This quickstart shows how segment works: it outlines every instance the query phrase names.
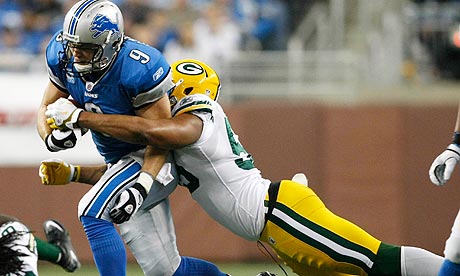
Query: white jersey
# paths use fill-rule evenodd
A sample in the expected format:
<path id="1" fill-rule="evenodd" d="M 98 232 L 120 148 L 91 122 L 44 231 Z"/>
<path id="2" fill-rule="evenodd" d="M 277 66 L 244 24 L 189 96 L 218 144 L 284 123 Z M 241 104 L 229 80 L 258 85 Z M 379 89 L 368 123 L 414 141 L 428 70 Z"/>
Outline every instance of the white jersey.
<path id="1" fill-rule="evenodd" d="M 248 240 L 258 240 L 264 226 L 265 215 L 264 199 L 271 181 L 262 178 L 260 171 L 254 166 L 252 158 L 239 142 L 238 137 L 233 131 L 226 115 L 220 105 L 205 95 L 198 94 L 185 97 L 172 110 L 173 116 L 187 112 L 198 116 L 203 122 L 203 128 L 201 136 L 195 143 L 174 151 L 178 171 L 180 175 L 180 184 L 187 186 L 193 197 L 212 218 L 236 234 Z"/>
<path id="2" fill-rule="evenodd" d="M 11 273 L 7 275 L 9 276 L 38 275 L 37 262 L 38 264 L 38 255 L 35 238 L 28 228 L 22 223 L 17 221 L 11 221 L 0 225 L 0 236 L 4 236 L 12 234 L 17 233 L 18 235 L 16 239 L 12 241 L 11 246 L 12 244 L 11 250 L 12 249 L 23 254 L 23 256 L 19 257 L 23 264 L 21 271 L 16 274 Z"/>

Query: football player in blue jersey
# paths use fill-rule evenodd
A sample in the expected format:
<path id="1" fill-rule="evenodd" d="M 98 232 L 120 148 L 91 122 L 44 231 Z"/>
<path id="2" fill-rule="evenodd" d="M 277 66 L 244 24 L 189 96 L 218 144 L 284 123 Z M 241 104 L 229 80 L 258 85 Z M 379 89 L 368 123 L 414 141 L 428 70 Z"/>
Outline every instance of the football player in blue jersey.
<path id="1" fill-rule="evenodd" d="M 96 113 L 133 115 L 148 119 L 169 118 L 171 114 L 167 92 L 173 88 L 170 66 L 158 50 L 145 44 L 128 37 L 124 33 L 123 16 L 118 7 L 112 2 L 103 0 L 83 0 L 73 5 L 64 18 L 63 29 L 53 36 L 46 49 L 46 59 L 49 78 L 38 113 L 37 122 L 38 133 L 50 151 L 54 152 L 74 147 L 77 140 L 85 131 L 76 130 L 64 131 L 52 130 L 47 123 L 47 106 L 56 101 L 71 98 L 75 104 L 90 112 Z M 107 165 L 103 175 L 81 199 L 78 206 L 78 214 L 91 248 L 96 265 L 101 275 L 113 276 L 126 275 L 126 254 L 123 242 L 117 232 L 114 224 L 126 221 L 137 212 L 155 181 L 167 185 L 170 181 L 170 166 L 163 167 L 168 151 L 144 145 L 128 143 L 97 131 L 91 131 L 93 141 Z M 144 248 L 130 247 L 135 252 L 148 251 L 150 260 L 144 260 L 143 268 L 150 268 L 152 275 L 201 275 L 197 271 L 205 270 L 201 266 L 208 267 L 211 263 L 191 258 L 181 258 L 177 251 L 168 202 L 164 200 L 156 207 L 151 209 L 151 215 L 161 216 L 149 219 L 152 226 L 166 243 L 156 247 L 157 241 L 143 242 Z M 218 271 L 209 275 L 224 275 Z M 74 170 L 73 177 L 78 177 L 78 171 Z M 65 123 L 70 127 L 73 122 L 71 120 Z M 160 259 L 164 266 L 156 264 Z M 185 272 L 184 267 L 192 270 Z M 158 221 L 157 226 L 153 220 Z"/>
<path id="2" fill-rule="evenodd" d="M 305 175 L 297 174 L 290 180 L 272 182 L 264 177 L 254 164 L 253 157 L 245 150 L 220 104 L 216 102 L 220 89 L 220 81 L 213 69 L 202 62 L 194 60 L 181 60 L 172 64 L 172 78 L 176 85 L 170 96 L 173 117 L 169 119 L 149 120 L 134 116 L 96 114 L 88 112 L 78 112 L 79 116 L 71 127 L 86 127 L 100 131 L 130 142 L 144 143 L 174 150 L 174 157 L 181 184 L 188 188 L 193 199 L 216 221 L 239 236 L 251 241 L 265 242 L 270 245 L 280 258 L 299 275 L 323 275 L 418 276 L 436 276 L 443 261 L 442 257 L 418 247 L 393 245 L 381 241 L 353 223 L 336 215 L 328 209 L 322 201 L 309 186 Z M 49 121 L 52 128 L 68 129 L 63 122 L 71 119 L 78 109 L 69 101 L 50 104 L 49 109 L 54 111 Z"/>

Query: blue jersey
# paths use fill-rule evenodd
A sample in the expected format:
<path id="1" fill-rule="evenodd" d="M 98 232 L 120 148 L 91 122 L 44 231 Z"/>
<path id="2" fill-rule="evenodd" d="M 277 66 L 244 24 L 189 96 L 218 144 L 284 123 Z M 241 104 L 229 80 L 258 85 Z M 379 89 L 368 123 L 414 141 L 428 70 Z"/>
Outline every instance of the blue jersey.
<path id="1" fill-rule="evenodd" d="M 66 73 L 62 59 L 64 52 L 63 46 L 60 41 L 60 31 L 51 40 L 46 51 L 46 57 L 49 76 L 54 85 L 64 92 L 69 94 L 77 103 L 81 107 L 90 112 L 110 114 L 135 115 L 135 110 L 158 100 L 174 86 L 171 77 L 171 69 L 164 57 L 157 49 L 130 38 L 126 37 L 121 49 L 108 70 L 96 82 L 91 82 L 79 77 Z M 92 131 L 93 140 L 99 152 L 107 163 L 114 163 L 128 153 L 144 148 L 146 146 L 127 143 L 96 131 Z"/>

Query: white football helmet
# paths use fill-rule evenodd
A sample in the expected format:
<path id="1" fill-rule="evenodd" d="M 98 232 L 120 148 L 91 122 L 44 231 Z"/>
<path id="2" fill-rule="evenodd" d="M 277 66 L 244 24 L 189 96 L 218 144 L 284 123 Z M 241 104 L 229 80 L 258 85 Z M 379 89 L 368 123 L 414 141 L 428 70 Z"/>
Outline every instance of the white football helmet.
<path id="1" fill-rule="evenodd" d="M 121 47 L 123 42 L 124 28 L 124 23 L 122 14 L 119 8 L 112 2 L 105 0 L 84 0 L 76 3 L 68 12 L 65 17 L 63 26 L 62 39 L 65 54 L 63 59 L 64 65 L 67 71 L 72 73 L 87 74 L 105 69 L 112 63 Z M 73 56 L 72 49 L 78 49 L 84 51 L 94 51 L 91 59 L 83 62 L 77 62 Z"/>

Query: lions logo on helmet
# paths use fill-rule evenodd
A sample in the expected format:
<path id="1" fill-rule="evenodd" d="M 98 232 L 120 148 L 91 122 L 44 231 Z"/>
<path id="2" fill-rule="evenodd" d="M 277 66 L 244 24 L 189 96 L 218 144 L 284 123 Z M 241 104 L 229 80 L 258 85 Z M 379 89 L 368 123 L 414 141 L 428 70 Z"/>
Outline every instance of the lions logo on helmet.
<path id="1" fill-rule="evenodd" d="M 201 61 L 190 59 L 183 60 L 180 60 L 172 64 L 172 81 L 176 84 L 174 89 L 170 93 L 170 103 L 172 107 L 183 98 L 188 95 L 199 94 L 203 94 L 209 97 L 213 100 L 217 100 L 221 86 L 219 78 L 216 72 L 208 65 Z"/>
<path id="2" fill-rule="evenodd" d="M 100 14 L 98 14 L 94 19 L 91 26 L 90 31 L 93 32 L 92 38 L 96 38 L 106 31 L 119 32 L 119 30 L 118 25 L 110 21 L 110 20 L 107 16 Z"/>

